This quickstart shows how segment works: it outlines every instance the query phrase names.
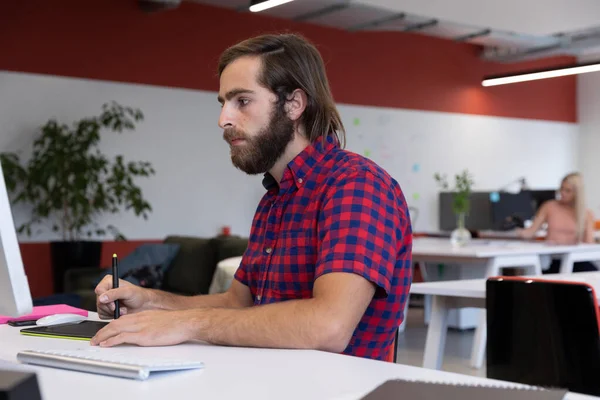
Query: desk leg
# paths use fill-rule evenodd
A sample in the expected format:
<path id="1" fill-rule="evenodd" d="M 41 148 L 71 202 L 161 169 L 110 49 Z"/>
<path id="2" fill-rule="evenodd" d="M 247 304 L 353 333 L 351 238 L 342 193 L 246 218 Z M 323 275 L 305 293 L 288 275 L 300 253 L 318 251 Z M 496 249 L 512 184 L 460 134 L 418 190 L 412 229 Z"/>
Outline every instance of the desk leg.
<path id="1" fill-rule="evenodd" d="M 487 336 L 487 322 L 486 311 L 486 309 L 479 310 L 479 321 L 475 331 L 475 333 L 470 363 L 472 368 L 479 369 L 483 364 L 484 359 L 485 355 Z"/>
<path id="2" fill-rule="evenodd" d="M 528 256 L 510 260 L 494 258 L 489 260 L 486 272 L 486 277 L 497 276 L 501 274 L 501 269 L 505 267 L 514 266 L 523 266 L 526 274 L 537 275 L 542 275 L 540 256 Z M 476 329 L 470 362 L 472 368 L 478 369 L 482 367 L 485 355 L 487 336 L 487 319 L 485 309 L 479 310 L 479 321 Z"/>
<path id="3" fill-rule="evenodd" d="M 442 365 L 445 345 L 448 321 L 449 309 L 446 303 L 445 297 L 441 296 L 433 296 L 433 301 L 431 319 L 429 324 L 425 347 L 423 367 L 426 368 L 441 370 Z"/>
<path id="4" fill-rule="evenodd" d="M 406 327 L 407 315 L 409 310 L 410 294 L 410 292 L 407 296 L 406 303 L 405 301 L 404 313 L 402 322 L 399 327 L 399 332 L 404 332 Z"/>
<path id="5" fill-rule="evenodd" d="M 541 256 L 536 256 L 532 261 L 531 265 L 527 266 L 526 266 L 525 270 L 530 271 L 529 274 L 538 276 L 542 275 Z"/>
<path id="6" fill-rule="evenodd" d="M 562 255 L 561 259 L 561 263 L 559 273 L 562 274 L 569 274 L 573 272 L 573 270 L 574 262 L 572 253 L 567 253 Z"/>
<path id="7" fill-rule="evenodd" d="M 472 368 L 480 369 L 482 365 L 485 355 L 487 336 L 487 319 L 485 310 L 479 310 L 479 321 L 476 327 L 470 363 Z M 493 258 L 488 261 L 486 272 L 486 277 L 497 276 L 500 274 L 500 264 L 496 258 Z"/>
<path id="8" fill-rule="evenodd" d="M 584 251 L 580 251 L 563 254 L 561 261 L 560 272 L 562 274 L 569 274 L 573 272 L 574 262 L 587 261 L 594 262 L 600 260 L 600 250 L 591 249 Z"/>

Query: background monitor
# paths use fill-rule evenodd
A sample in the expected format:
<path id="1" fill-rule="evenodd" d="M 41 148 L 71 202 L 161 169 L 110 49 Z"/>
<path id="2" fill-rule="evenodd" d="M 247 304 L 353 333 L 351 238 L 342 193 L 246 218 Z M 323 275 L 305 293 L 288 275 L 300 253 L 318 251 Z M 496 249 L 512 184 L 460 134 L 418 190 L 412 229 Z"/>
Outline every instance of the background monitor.
<path id="1" fill-rule="evenodd" d="M 27 278 L 25 274 L 12 214 L 3 172 L 0 164 L 0 315 L 12 317 L 19 317 L 31 313 L 33 308 L 30 290 Z"/>
<path id="2" fill-rule="evenodd" d="M 533 220 L 536 210 L 533 204 L 530 192 L 509 193 L 505 192 L 500 192 L 497 201 L 492 202 L 492 213 L 495 230 L 510 230 L 519 227 L 523 228 L 525 220 Z"/>
<path id="3" fill-rule="evenodd" d="M 556 198 L 556 189 L 544 189 L 542 190 L 524 190 L 518 193 L 500 192 L 471 192 L 470 197 L 470 209 L 465 218 L 465 227 L 471 231 L 492 230 L 509 230 L 523 226 L 526 220 L 533 220 L 535 214 L 543 203 Z M 439 192 L 439 230 L 444 231 L 451 231 L 457 228 L 457 218 L 452 209 L 454 192 Z M 492 199 L 492 193 L 497 193 L 497 198 Z"/>
<path id="4" fill-rule="evenodd" d="M 465 219 L 465 227 L 470 230 L 489 230 L 493 228 L 493 224 L 491 211 L 490 196 L 490 192 L 471 192 L 469 197 L 470 203 L 470 208 Z M 453 211 L 454 192 L 440 192 L 439 197 L 439 229 L 443 231 L 451 231 L 457 228 L 457 218 Z"/>
<path id="5" fill-rule="evenodd" d="M 534 208 L 537 211 L 543 203 L 547 201 L 556 199 L 557 189 L 546 189 L 542 190 L 530 190 L 528 191 L 531 195 Z"/>

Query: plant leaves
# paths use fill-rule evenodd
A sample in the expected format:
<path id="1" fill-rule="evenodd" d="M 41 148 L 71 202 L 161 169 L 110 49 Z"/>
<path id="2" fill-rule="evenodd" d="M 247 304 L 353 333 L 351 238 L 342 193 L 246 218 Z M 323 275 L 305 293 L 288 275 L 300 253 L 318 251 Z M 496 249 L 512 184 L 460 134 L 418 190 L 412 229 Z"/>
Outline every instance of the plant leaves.
<path id="1" fill-rule="evenodd" d="M 145 218 L 152 209 L 135 181 L 139 177 L 147 177 L 155 173 L 151 163 L 144 161 L 125 161 L 123 155 L 118 155 L 112 160 L 100 151 L 100 143 L 103 129 L 121 132 L 135 129 L 135 123 L 144 120 L 142 110 L 122 106 L 116 102 L 104 103 L 100 115 L 82 118 L 69 126 L 51 118 L 43 125 L 33 143 L 32 156 L 27 162 L 22 162 L 16 153 L 0 153 L 0 159 L 8 191 L 10 192 L 13 204 L 24 203 L 32 206 L 31 219 L 16 230 L 31 237 L 31 225 L 49 221 L 53 232 L 61 232 L 65 239 L 74 240 L 93 233 L 85 228 L 95 224 L 101 214 L 111 214 L 130 209 L 138 216 L 142 214 Z M 106 234 L 105 230 L 99 228 L 94 231 L 98 234 Z"/>

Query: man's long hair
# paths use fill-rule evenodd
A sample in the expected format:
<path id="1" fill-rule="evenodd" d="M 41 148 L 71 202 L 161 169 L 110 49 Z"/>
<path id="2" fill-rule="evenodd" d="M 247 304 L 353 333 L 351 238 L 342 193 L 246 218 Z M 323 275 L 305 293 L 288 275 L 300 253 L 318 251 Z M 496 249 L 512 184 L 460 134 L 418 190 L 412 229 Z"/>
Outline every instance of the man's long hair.
<path id="1" fill-rule="evenodd" d="M 283 107 L 294 90 L 301 89 L 307 94 L 307 105 L 302 115 L 301 120 L 308 139 L 313 142 L 320 137 L 324 139 L 329 136 L 333 136 L 335 140 L 341 147 L 345 147 L 345 130 L 331 93 L 322 57 L 314 45 L 300 35 L 294 34 L 267 34 L 248 39 L 233 46 L 224 51 L 219 61 L 218 70 L 219 78 L 227 66 L 238 58 L 245 56 L 257 56 L 261 58 L 262 64 L 258 79 L 259 84 L 267 88 L 277 95 L 277 107 Z"/>

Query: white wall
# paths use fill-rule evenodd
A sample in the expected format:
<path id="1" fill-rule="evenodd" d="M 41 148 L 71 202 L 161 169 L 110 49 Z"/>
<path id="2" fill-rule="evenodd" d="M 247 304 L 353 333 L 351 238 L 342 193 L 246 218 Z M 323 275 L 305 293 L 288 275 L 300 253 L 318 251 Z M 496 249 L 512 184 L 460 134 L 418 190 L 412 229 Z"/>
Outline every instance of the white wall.
<path id="1" fill-rule="evenodd" d="M 0 149 L 12 151 L 30 147 L 36 128 L 52 117 L 67 121 L 99 113 L 104 102 L 114 100 L 124 105 L 138 107 L 145 113 L 145 119 L 135 132 L 126 132 L 120 135 L 106 132 L 102 147 L 110 155 L 123 154 L 127 160 L 147 160 L 153 163 L 157 174 L 152 179 L 138 181 L 154 210 L 147 222 L 130 214 L 106 217 L 103 222 L 115 224 L 129 239 L 161 238 L 168 234 L 183 234 L 209 236 L 216 234 L 221 226 L 230 225 L 235 234 L 247 234 L 256 205 L 264 191 L 259 177 L 249 177 L 233 167 L 230 161 L 228 148 L 217 125 L 217 119 L 220 108 L 215 93 L 186 90 L 22 74 L 0 73 Z M 15 225 L 24 220 L 25 214 L 15 211 Z M 54 236 L 46 232 L 32 239 L 41 240 Z"/>
<path id="2" fill-rule="evenodd" d="M 522 177 L 526 178 L 531 188 L 555 188 L 564 174 L 576 168 L 576 156 L 578 140 L 577 124 L 573 124 L 448 113 L 340 106 L 345 122 L 353 122 L 353 115 L 361 116 L 359 126 L 349 125 L 349 148 L 359 151 L 366 148 L 371 151 L 372 157 L 391 173 L 400 182 L 410 205 L 419 208 L 419 216 L 415 226 L 419 230 L 435 230 L 438 226 L 438 188 L 433 179 L 434 172 L 447 173 L 453 184 L 453 175 L 467 168 L 474 176 L 475 190 L 494 191 Z M 508 189 L 519 188 L 515 183 Z M 417 164 L 418 172 L 413 169 Z M 370 127 L 364 130 L 363 125 Z"/>
<path id="3" fill-rule="evenodd" d="M 588 207 L 592 209 L 597 219 L 600 219 L 600 159 L 599 155 L 600 151 L 600 72 L 578 75 L 578 119 L 580 127 L 580 153 L 579 165 L 580 171 L 583 173 L 586 186 L 586 195 L 588 203 Z"/>
<path id="4" fill-rule="evenodd" d="M 264 192 L 260 176 L 249 177 L 231 165 L 227 146 L 217 125 L 219 109 L 215 93 L 209 92 L 15 73 L 0 72 L 0 152 L 29 149 L 37 128 L 54 116 L 66 122 L 99 112 L 102 103 L 115 99 L 122 104 L 141 108 L 146 117 L 136 132 L 118 135 L 108 132 L 103 139 L 103 149 L 110 155 L 124 154 L 126 159 L 151 161 L 157 171 L 156 177 L 140 183 L 154 210 L 149 220 L 136 219 L 133 215 L 107 216 L 100 222 L 116 224 L 128 238 L 160 238 L 173 233 L 206 236 L 213 236 L 223 224 L 231 226 L 233 233 L 247 235 L 257 203 Z M 399 181 L 410 205 L 419 209 L 419 217 L 415 225 L 416 230 L 437 230 L 437 189 L 432 175 L 439 171 L 452 175 L 467 167 L 475 175 L 476 190 L 494 190 L 522 176 L 526 177 L 533 188 L 556 187 L 560 178 L 577 167 L 578 128 L 576 124 L 345 105 L 339 107 L 348 132 L 348 149 L 361 153 L 367 152 Z M 26 210 L 14 209 L 16 225 L 25 220 Z M 45 230 L 42 234 L 21 240 L 45 240 L 54 237 Z"/>

